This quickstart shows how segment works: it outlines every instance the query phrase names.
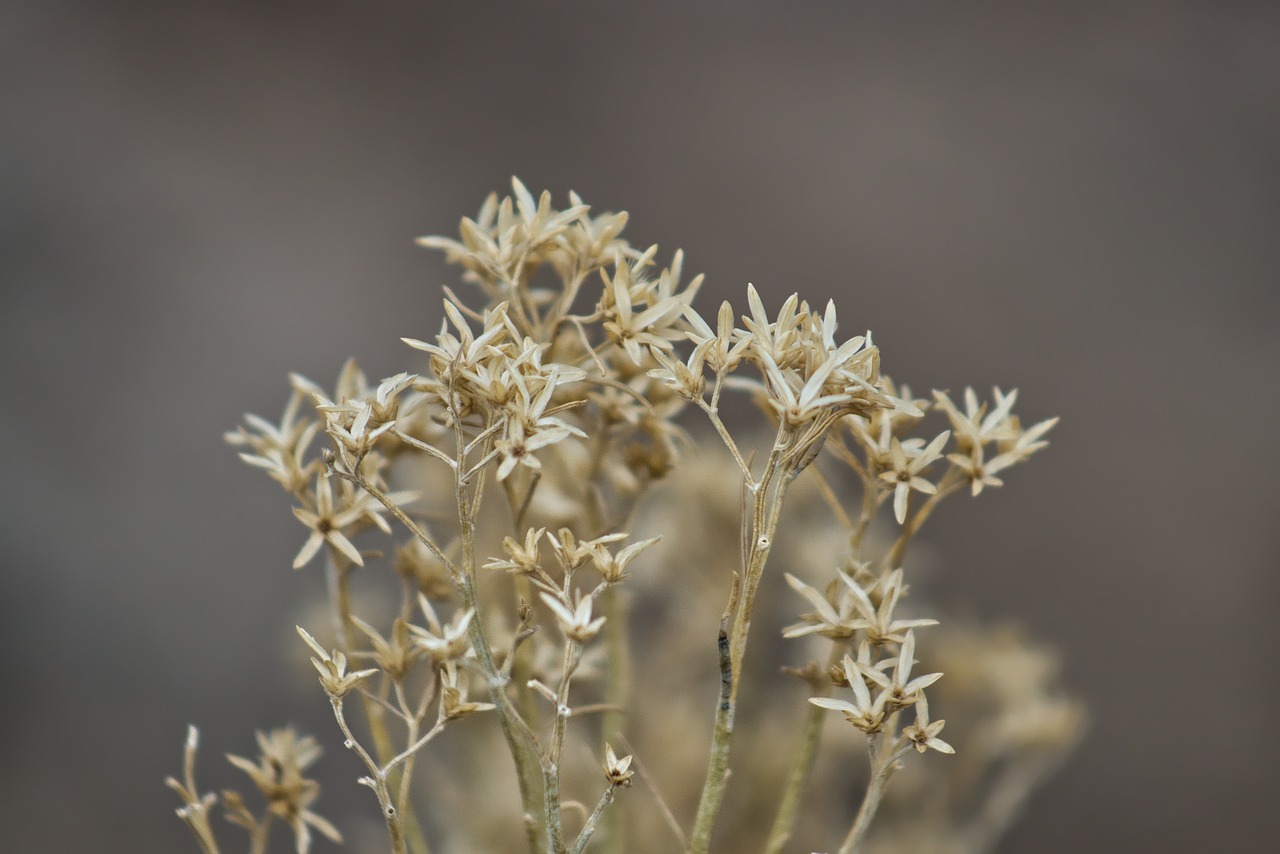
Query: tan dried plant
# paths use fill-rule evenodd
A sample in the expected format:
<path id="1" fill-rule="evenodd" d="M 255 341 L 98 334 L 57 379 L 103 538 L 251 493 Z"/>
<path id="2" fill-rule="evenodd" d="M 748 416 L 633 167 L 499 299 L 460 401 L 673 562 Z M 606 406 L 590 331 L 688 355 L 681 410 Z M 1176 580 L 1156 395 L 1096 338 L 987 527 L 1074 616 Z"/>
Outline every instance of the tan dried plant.
<path id="1" fill-rule="evenodd" d="M 445 289 L 445 321 L 435 337 L 406 338 L 413 369 L 372 384 L 351 360 L 330 390 L 297 375 L 279 423 L 251 415 L 227 440 L 289 493 L 305 535 L 293 568 L 321 567 L 328 593 L 329 625 L 298 626 L 344 745 L 362 764 L 394 854 L 526 850 L 538 854 L 683 851 L 979 852 L 990 850 L 1036 784 L 1051 772 L 1079 737 L 1082 711 L 1059 691 L 1055 658 L 1014 631 L 940 622 L 911 597 L 904 566 L 908 545 L 947 496 L 1001 486 L 1005 471 L 1040 451 L 1056 418 L 1025 427 L 1013 411 L 1017 392 L 917 397 L 885 376 L 871 334 L 841 338 L 834 304 L 816 310 L 794 294 L 772 313 L 750 285 L 744 314 L 726 302 L 706 316 L 694 304 L 703 277 L 684 280 L 682 252 L 660 268 L 655 247 L 640 250 L 621 239 L 626 213 L 593 214 L 575 194 L 561 211 L 514 180 L 511 197 L 491 196 L 453 238 L 421 238 L 461 268 L 474 300 Z M 259 735 L 260 759 L 232 758 L 266 802 L 259 813 L 236 791 L 203 795 L 195 783 L 196 730 L 187 740 L 179 811 L 206 854 L 225 851 L 209 815 L 216 804 L 249 834 L 250 851 L 266 852 L 273 823 L 287 826 L 299 854 L 309 851 L 313 830 L 336 843 L 339 830 L 311 810 L 319 788 L 303 775 L 320 746 L 288 729 Z M 360 573 L 385 590 L 385 601 L 356 614 L 351 580 Z M 793 641 L 748 644 L 753 623 Z"/>

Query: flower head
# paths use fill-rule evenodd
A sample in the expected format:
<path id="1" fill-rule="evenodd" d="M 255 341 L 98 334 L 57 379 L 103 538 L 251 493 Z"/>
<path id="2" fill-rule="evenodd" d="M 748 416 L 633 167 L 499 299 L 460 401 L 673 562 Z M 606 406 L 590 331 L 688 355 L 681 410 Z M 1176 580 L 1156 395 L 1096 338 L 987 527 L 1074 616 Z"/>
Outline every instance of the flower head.
<path id="1" fill-rule="evenodd" d="M 247 774 L 266 800 L 269 813 L 286 821 L 293 833 L 298 854 L 306 854 L 310 846 L 310 828 L 315 828 L 332 841 L 341 842 L 342 836 L 331 823 L 309 809 L 319 794 L 319 785 L 302 773 L 319 757 L 322 751 L 317 742 L 309 736 L 300 736 L 291 727 L 265 733 L 257 732 L 257 740 L 260 753 L 256 763 L 239 756 L 227 755 L 228 761 Z"/>
<path id="2" fill-rule="evenodd" d="M 344 653 L 339 650 L 327 651 L 308 633 L 299 626 L 295 626 L 296 630 L 309 647 L 317 654 L 311 661 L 320 675 L 320 682 L 332 700 L 339 700 L 352 690 L 364 679 L 377 673 L 376 668 L 347 673 L 347 659 Z"/>

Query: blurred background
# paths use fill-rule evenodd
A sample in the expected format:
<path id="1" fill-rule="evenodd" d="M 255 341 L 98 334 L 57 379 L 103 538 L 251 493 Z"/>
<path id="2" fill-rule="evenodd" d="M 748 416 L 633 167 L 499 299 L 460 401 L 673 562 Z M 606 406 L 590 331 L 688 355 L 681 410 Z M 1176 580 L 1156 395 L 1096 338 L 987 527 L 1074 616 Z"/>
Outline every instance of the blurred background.
<path id="1" fill-rule="evenodd" d="M 247 411 L 277 417 L 292 369 L 328 385 L 349 353 L 376 377 L 410 365 L 398 336 L 429 337 L 439 321 L 439 285 L 456 281 L 439 256 L 413 247 L 415 235 L 448 232 L 515 173 L 535 190 L 577 191 L 598 209 L 630 209 L 632 243 L 686 248 L 686 269 L 708 273 L 707 305 L 756 283 L 772 306 L 796 289 L 816 303 L 836 298 L 847 335 L 871 327 L 892 375 L 918 388 L 1021 387 L 1025 418 L 1063 417 L 1052 448 L 981 505 L 953 500 L 925 537 L 942 566 L 933 590 L 949 607 L 996 620 L 1012 616 L 1064 652 L 1068 682 L 1092 707 L 1090 737 L 1005 843 L 1003 851 L 1208 851 L 1274 840 L 1280 529 L 1275 525 L 1280 305 L 1280 8 L 1268 3 L 644 3 L 452 4 L 399 1 L 8 0 L 0 13 L 0 448 L 0 676 L 0 819 L 6 851 L 194 851 L 161 778 L 177 771 L 186 722 L 203 726 L 203 785 L 231 783 L 221 752 L 250 753 L 252 729 L 294 721 L 334 741 L 310 679 L 295 674 L 294 614 L 321 593 L 319 574 L 288 571 L 302 537 L 274 483 L 241 465 L 220 438 Z M 356 804 L 347 757 L 329 756 L 321 805 Z"/>

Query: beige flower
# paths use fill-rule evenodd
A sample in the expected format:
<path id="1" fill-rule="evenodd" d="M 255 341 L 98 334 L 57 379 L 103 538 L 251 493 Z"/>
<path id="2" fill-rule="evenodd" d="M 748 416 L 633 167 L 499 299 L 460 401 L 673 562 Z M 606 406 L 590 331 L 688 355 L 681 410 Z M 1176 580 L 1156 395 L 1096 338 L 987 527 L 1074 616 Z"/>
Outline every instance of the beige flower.
<path id="1" fill-rule="evenodd" d="M 956 750 L 948 743 L 936 736 L 943 728 L 945 721 L 941 720 L 930 723 L 927 700 L 922 696 L 915 706 L 916 719 L 914 724 L 903 728 L 903 734 L 915 748 L 918 752 L 923 753 L 930 748 L 946 754 L 954 754 Z"/>
<path id="2" fill-rule="evenodd" d="M 938 492 L 934 484 L 922 477 L 921 472 L 938 459 L 950 435 L 950 431 L 944 431 L 923 448 L 917 448 L 913 445 L 905 445 L 895 438 L 891 440 L 888 470 L 880 473 L 880 479 L 894 485 L 894 507 L 895 517 L 900 525 L 905 522 L 910 491 L 916 491 L 931 495 Z"/>
<path id="3" fill-rule="evenodd" d="M 297 854 L 307 854 L 311 841 L 310 829 L 314 828 L 335 843 L 342 842 L 342 836 L 332 824 L 308 808 L 319 795 L 319 785 L 303 775 L 304 770 L 315 761 L 322 752 L 317 742 L 309 736 L 300 737 L 291 727 L 265 733 L 257 732 L 260 754 L 256 763 L 239 756 L 227 755 L 228 761 L 247 774 L 266 800 L 269 813 L 284 820 L 293 832 Z"/>
<path id="4" fill-rule="evenodd" d="M 332 699 L 337 700 L 343 697 L 353 689 L 364 679 L 377 673 L 376 668 L 347 673 L 347 659 L 344 653 L 339 650 L 327 651 L 307 632 L 301 626 L 295 626 L 297 632 L 317 656 L 310 660 L 320 675 L 320 682 Z"/>
<path id="5" fill-rule="evenodd" d="M 873 699 L 857 665 L 847 654 L 843 661 L 843 672 L 854 695 L 854 702 L 824 697 L 815 697 L 808 699 L 811 704 L 824 708 L 842 712 L 848 721 L 861 731 L 870 734 L 880 732 L 884 726 L 886 715 L 886 693 L 882 691 Z"/>
<path id="6" fill-rule="evenodd" d="M 564 635 L 568 638 L 579 643 L 586 643 L 596 636 L 606 620 L 603 616 L 592 619 L 593 597 L 576 594 L 576 601 L 571 600 L 566 596 L 558 597 L 542 592 L 541 597 L 554 614 Z"/>
<path id="7" fill-rule="evenodd" d="M 326 543 L 356 565 L 363 565 L 363 559 L 359 551 L 344 533 L 342 529 L 353 527 L 366 517 L 366 508 L 357 504 L 351 504 L 341 510 L 336 510 L 330 478 L 322 474 L 317 477 L 315 492 L 315 504 L 313 509 L 294 508 L 293 512 L 296 518 L 312 531 L 294 560 L 293 569 L 299 569 L 309 563 Z"/>

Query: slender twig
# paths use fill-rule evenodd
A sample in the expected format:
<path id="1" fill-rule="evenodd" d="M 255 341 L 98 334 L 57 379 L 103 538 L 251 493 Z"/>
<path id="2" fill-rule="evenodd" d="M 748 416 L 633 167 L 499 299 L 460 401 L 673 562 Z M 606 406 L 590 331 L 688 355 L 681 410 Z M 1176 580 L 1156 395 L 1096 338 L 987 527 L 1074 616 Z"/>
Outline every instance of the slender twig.
<path id="1" fill-rule="evenodd" d="M 754 490 L 756 485 L 750 469 L 732 437 L 719 415 L 718 410 L 701 398 L 695 398 L 695 403 L 704 411 L 735 459 L 746 483 Z"/>
<path id="2" fill-rule="evenodd" d="M 331 697 L 331 704 L 335 717 L 346 740 L 346 745 L 353 750 L 365 765 L 371 775 L 366 779 L 378 798 L 391 840 L 393 854 L 408 854 L 403 826 L 400 814 L 393 802 L 387 784 L 387 775 L 354 735 L 345 718 L 341 697 Z"/>
<path id="3" fill-rule="evenodd" d="M 880 481 L 869 476 L 862 476 L 862 498 L 859 517 L 850 538 L 850 545 L 855 560 L 861 560 L 864 540 L 867 531 L 879 508 L 889 493 L 881 485 Z"/>
<path id="4" fill-rule="evenodd" d="M 420 440 L 398 429 L 393 429 L 394 435 L 399 439 L 412 447 L 425 452 L 434 458 L 446 464 L 452 469 L 456 469 L 456 465 L 453 459 L 434 446 Z"/>
<path id="5" fill-rule="evenodd" d="M 879 733 L 868 735 L 868 748 L 871 764 L 871 772 L 866 792 L 849 830 L 837 854 L 855 854 L 869 827 L 879 807 L 890 777 L 898 767 L 898 761 L 912 748 L 898 746 L 896 742 L 886 742 L 883 735 Z M 890 724 L 887 729 L 894 730 Z"/>
<path id="6" fill-rule="evenodd" d="M 182 784 L 170 777 L 165 782 L 184 799 L 185 805 L 176 812 L 189 827 L 197 839 L 204 854 L 220 854 L 220 849 L 208 820 L 208 808 L 212 802 L 212 795 L 207 801 L 202 799 L 195 781 L 195 763 L 198 746 L 198 730 L 194 725 L 188 727 L 188 733 L 183 752 L 183 777 Z"/>
<path id="7" fill-rule="evenodd" d="M 809 704 L 799 747 L 780 800 L 778 809 L 766 843 L 765 854 L 780 854 L 794 831 L 805 787 L 812 773 L 828 712 L 819 706 Z M 840 643 L 833 643 L 828 659 L 828 667 L 838 662 L 846 647 Z M 829 692 L 830 681 L 813 679 L 812 686 L 815 696 L 826 696 Z"/>
<path id="8" fill-rule="evenodd" d="M 723 619 L 717 642 L 721 664 L 721 693 L 717 704 L 708 769 L 688 850 L 693 854 L 706 854 L 726 788 L 737 695 L 740 685 L 743 662 L 757 590 L 772 547 L 781 510 L 791 478 L 779 476 L 787 458 L 789 435 L 785 426 L 780 426 L 759 482 L 749 487 L 753 497 L 752 518 L 746 565 L 740 583 L 736 581 L 729 600 L 735 605 L 731 627 L 727 630 Z M 729 671 L 726 675 L 726 646 Z"/>
<path id="9" fill-rule="evenodd" d="M 267 854 L 270 828 L 273 816 L 269 811 L 264 811 L 262 819 L 256 823 L 250 832 L 250 854 Z"/>
<path id="10" fill-rule="evenodd" d="M 604 811 L 614 799 L 618 786 L 610 785 L 602 795 L 596 806 L 588 818 L 575 843 L 569 854 L 582 854 L 591 838 Z"/>
<path id="11" fill-rule="evenodd" d="M 443 550 L 397 505 L 383 492 L 358 473 L 351 473 L 331 466 L 329 470 L 332 475 L 356 484 L 364 490 L 387 509 L 397 520 L 443 564 L 452 577 L 458 573 L 458 568 Z"/>
<path id="12" fill-rule="evenodd" d="M 408 762 L 423 747 L 442 731 L 447 721 L 442 717 L 427 733 L 416 740 L 407 748 L 388 762 L 384 767 L 384 771 L 389 771 L 402 762 Z"/>
<path id="13" fill-rule="evenodd" d="M 627 612 L 622 603 L 619 591 L 615 588 L 609 588 L 602 595 L 602 612 L 606 618 L 604 629 L 606 663 L 604 703 L 600 706 L 604 712 L 601 728 L 605 743 L 621 735 L 627 720 L 626 710 L 629 697 L 630 678 L 627 643 Z M 604 827 L 605 850 L 611 854 L 621 854 L 625 849 L 624 811 L 620 805 L 606 816 Z M 590 711 L 592 707 L 580 707 L 573 712 L 580 714 Z"/>
<path id="14" fill-rule="evenodd" d="M 561 674 L 556 693 L 556 705 L 552 736 L 543 770 L 545 783 L 545 806 L 548 836 L 553 854 L 563 854 L 565 847 L 560 798 L 560 766 L 568 719 L 572 713 L 568 704 L 571 679 L 581 660 L 581 645 L 574 640 L 566 638 Z"/>
<path id="15" fill-rule="evenodd" d="M 326 572 L 334 614 L 335 623 L 338 628 L 338 648 L 348 655 L 354 654 L 354 647 L 350 640 L 353 635 L 354 624 L 352 617 L 349 576 L 351 567 L 333 547 L 326 549 Z M 381 709 L 371 699 L 362 694 L 362 710 L 373 741 L 374 750 L 380 760 L 387 758 L 394 752 L 390 736 L 385 725 Z"/>
<path id="16" fill-rule="evenodd" d="M 395 683 L 397 699 L 407 726 L 406 741 L 414 745 L 399 756 L 386 763 L 383 768 L 389 772 L 403 758 L 403 765 L 398 776 L 397 806 L 406 825 L 409 847 L 413 854 L 429 854 L 429 847 L 420 823 L 411 807 L 410 796 L 415 760 L 418 752 L 443 726 L 443 716 L 438 720 L 434 729 L 418 744 L 417 734 L 431 701 L 437 692 L 438 680 L 434 678 L 423 689 L 416 709 L 410 710 L 405 697 L 402 679 Z"/>
<path id="17" fill-rule="evenodd" d="M 487 680 L 491 699 L 495 705 L 501 726 L 517 769 L 517 775 L 524 813 L 529 816 L 545 815 L 546 785 L 538 786 L 538 766 L 541 752 L 535 736 L 523 720 L 506 690 L 507 680 L 496 664 L 482 621 L 478 616 L 468 624 L 468 634 L 479 665 Z M 452 575 L 465 608 L 480 613 L 475 586 L 476 561 L 475 546 L 475 525 L 483 479 L 478 483 L 474 497 L 467 497 L 465 480 L 459 475 L 455 479 L 455 498 L 462 548 L 462 567 Z M 527 823 L 528 841 L 532 852 L 542 852 L 549 843 L 550 829 Z M 465 439 L 455 411 L 453 420 L 455 424 L 457 475 L 466 465 Z M 450 400 L 455 397 L 450 388 Z"/>

